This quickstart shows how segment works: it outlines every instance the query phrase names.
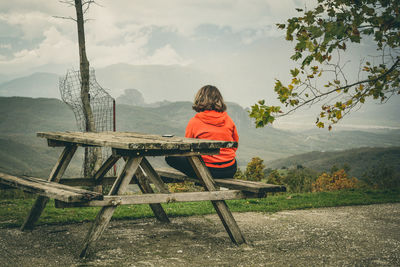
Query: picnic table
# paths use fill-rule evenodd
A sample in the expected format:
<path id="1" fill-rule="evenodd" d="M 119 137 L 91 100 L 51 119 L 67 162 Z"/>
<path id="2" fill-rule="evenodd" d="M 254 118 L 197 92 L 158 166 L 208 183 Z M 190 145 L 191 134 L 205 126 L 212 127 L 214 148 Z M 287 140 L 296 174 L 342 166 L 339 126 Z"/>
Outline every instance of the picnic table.
<path id="1" fill-rule="evenodd" d="M 225 201 L 229 199 L 241 199 L 251 197 L 263 197 L 268 192 L 286 191 L 283 186 L 273 185 L 228 179 L 213 179 L 203 161 L 201 155 L 219 154 L 220 148 L 238 147 L 236 142 L 231 142 L 175 137 L 165 137 L 156 135 L 128 132 L 102 132 L 98 133 L 82 132 L 41 132 L 36 135 L 47 139 L 48 145 L 52 147 L 64 147 L 62 152 L 47 180 L 31 177 L 17 177 L 0 172 L 0 183 L 19 188 L 39 195 L 20 230 L 33 229 L 34 225 L 39 218 L 49 198 L 55 198 L 57 207 L 77 207 L 98 206 L 102 207 L 98 213 L 85 239 L 80 256 L 85 256 L 89 247 L 100 237 L 107 226 L 117 206 L 131 204 L 149 204 L 156 218 L 162 222 L 170 222 L 167 215 L 160 203 L 199 201 L 211 201 L 232 242 L 239 244 L 246 242 L 236 222 Z M 113 151 L 91 178 L 84 178 L 62 179 L 63 175 L 78 147 L 109 147 Z M 155 170 L 147 158 L 150 156 L 186 156 L 194 169 L 198 179 L 189 178 L 177 171 Z M 170 193 L 166 182 L 174 182 L 181 181 L 191 179 L 205 187 L 206 191 L 196 192 Z M 108 183 L 112 185 L 108 195 L 75 187 L 71 185 L 99 185 Z M 124 159 L 124 166 L 117 177 L 105 177 L 107 173 L 120 159 Z M 143 194 L 125 195 L 129 183 L 136 183 Z M 220 185 L 229 190 L 219 190 Z"/>

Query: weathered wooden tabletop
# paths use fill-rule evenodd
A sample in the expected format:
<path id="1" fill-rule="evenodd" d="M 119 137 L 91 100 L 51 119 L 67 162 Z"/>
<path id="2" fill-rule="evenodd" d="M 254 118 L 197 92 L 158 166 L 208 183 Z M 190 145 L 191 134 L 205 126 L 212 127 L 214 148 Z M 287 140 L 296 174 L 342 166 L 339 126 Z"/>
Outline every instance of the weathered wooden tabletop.
<path id="1" fill-rule="evenodd" d="M 102 132 L 98 133 L 88 132 L 39 132 L 36 136 L 59 142 L 70 143 L 80 145 L 109 147 L 118 149 L 131 150 L 173 150 L 190 151 L 205 150 L 209 149 L 213 150 L 221 148 L 237 147 L 237 142 L 231 142 L 210 140 L 176 137 L 165 137 L 158 135 L 147 134 L 131 132 Z"/>

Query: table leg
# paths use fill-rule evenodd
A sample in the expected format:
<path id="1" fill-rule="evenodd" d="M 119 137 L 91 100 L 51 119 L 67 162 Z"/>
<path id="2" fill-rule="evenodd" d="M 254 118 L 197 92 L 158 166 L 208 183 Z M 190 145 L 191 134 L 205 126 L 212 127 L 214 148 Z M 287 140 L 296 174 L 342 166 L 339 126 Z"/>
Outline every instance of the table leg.
<path id="1" fill-rule="evenodd" d="M 146 158 L 143 158 L 143 161 L 141 162 L 141 166 L 148 178 L 155 186 L 161 193 L 170 193 L 168 189 L 168 186 L 163 182 L 161 178 L 158 174 L 154 169 Z"/>
<path id="2" fill-rule="evenodd" d="M 136 173 L 136 177 L 138 184 L 139 187 L 143 194 L 144 193 L 154 193 L 153 189 L 152 189 L 148 180 L 147 179 L 148 176 L 149 177 L 153 177 L 153 179 L 158 179 L 153 175 L 151 170 L 145 167 L 145 171 L 147 175 L 147 178 L 145 175 L 144 176 L 143 170 L 139 168 L 138 172 Z M 149 204 L 149 205 L 153 212 L 155 216 L 160 222 L 169 223 L 170 221 L 165 211 L 160 203 L 155 203 L 157 204 Z M 166 185 L 165 184 L 159 188 L 160 192 L 165 193 L 169 193 L 168 189 L 164 187 Z M 146 164 L 142 162 L 141 167 Z M 152 168 L 149 163 L 148 165 L 152 170 Z M 159 178 L 158 174 L 156 174 L 158 177 Z M 162 180 L 161 183 L 163 183 Z"/>
<path id="3" fill-rule="evenodd" d="M 101 235 L 107 226 L 117 206 L 106 206 L 101 209 L 97 215 L 95 220 L 90 229 L 88 233 L 82 250 L 79 257 L 84 257 L 91 243 L 97 240 Z M 126 190 L 131 180 L 135 174 L 138 169 L 140 163 L 143 157 L 130 157 L 126 162 L 123 170 L 119 176 L 114 183 L 108 195 L 119 195 L 123 194 Z"/>
<path id="4" fill-rule="evenodd" d="M 227 232 L 231 239 L 235 244 L 241 244 L 246 242 L 236 222 L 225 201 L 221 200 L 216 201 L 211 201 Z M 215 191 L 216 187 L 211 175 L 200 156 L 192 156 L 188 158 L 195 172 L 199 178 L 203 183 L 205 187 L 208 191 Z"/>
<path id="5" fill-rule="evenodd" d="M 115 164 L 120 158 L 120 156 L 117 156 L 111 155 L 102 165 L 96 172 L 93 177 L 95 181 L 96 185 L 94 188 L 94 191 L 97 192 L 102 193 L 102 187 L 101 183 L 103 179 L 106 174 Z"/>
<path id="6" fill-rule="evenodd" d="M 61 154 L 50 175 L 48 181 L 53 182 L 59 182 L 66 169 L 70 162 L 77 149 L 76 144 L 71 146 L 66 146 Z M 35 224 L 39 218 L 47 203 L 49 199 L 48 197 L 38 196 L 31 210 L 24 223 L 21 227 L 21 231 L 28 230 L 32 230 Z"/>

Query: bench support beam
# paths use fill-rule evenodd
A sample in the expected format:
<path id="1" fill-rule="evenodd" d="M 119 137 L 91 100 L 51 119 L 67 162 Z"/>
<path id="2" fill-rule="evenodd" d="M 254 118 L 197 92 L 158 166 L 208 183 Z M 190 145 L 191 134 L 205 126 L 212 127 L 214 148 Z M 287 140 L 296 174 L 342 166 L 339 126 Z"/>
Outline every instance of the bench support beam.
<path id="1" fill-rule="evenodd" d="M 48 181 L 51 182 L 59 182 L 70 162 L 77 149 L 77 145 L 71 145 L 65 147 L 59 158 L 50 175 Z M 42 196 L 38 196 L 29 214 L 21 228 L 21 231 L 27 230 L 31 230 L 34 228 L 34 224 L 36 223 L 43 211 L 49 199 L 48 197 Z"/>
<path id="2" fill-rule="evenodd" d="M 242 244 L 246 242 L 233 216 L 224 200 L 217 200 L 215 201 L 211 201 L 228 234 L 233 242 L 236 244 Z M 195 156 L 191 157 L 187 157 L 192 166 L 197 176 L 203 183 L 205 188 L 209 191 L 216 191 L 216 186 L 208 169 L 205 165 L 201 157 L 199 156 Z"/>
<path id="3" fill-rule="evenodd" d="M 147 178 L 143 172 L 143 171 L 140 167 L 136 175 L 137 182 L 138 186 L 144 195 L 145 194 L 153 194 L 154 192 Z M 153 203 L 153 204 L 149 204 L 149 205 L 158 221 L 166 223 L 169 223 L 170 221 L 166 213 L 160 203 Z"/>
<path id="4" fill-rule="evenodd" d="M 84 257 L 91 243 L 95 241 L 99 238 L 106 228 L 117 206 L 106 206 L 108 207 L 103 207 L 97 215 L 95 220 L 90 229 L 84 243 L 83 248 L 80 254 L 80 257 Z M 123 170 L 118 177 L 114 183 L 108 195 L 123 195 L 125 192 L 131 180 L 137 171 L 141 161 L 142 161 L 142 157 L 130 157 L 126 162 Z"/>

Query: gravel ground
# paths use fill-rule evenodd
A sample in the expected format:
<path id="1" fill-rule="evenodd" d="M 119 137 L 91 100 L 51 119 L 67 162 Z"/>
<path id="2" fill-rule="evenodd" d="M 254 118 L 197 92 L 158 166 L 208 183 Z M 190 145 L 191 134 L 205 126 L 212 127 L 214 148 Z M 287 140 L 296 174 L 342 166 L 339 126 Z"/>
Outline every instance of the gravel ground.
<path id="1" fill-rule="evenodd" d="M 233 245 L 216 215 L 199 216 L 172 218 L 172 224 L 161 224 L 152 219 L 146 219 L 126 221 L 112 221 L 100 240 L 90 249 L 87 257 L 83 259 L 77 258 L 90 223 L 63 225 L 40 226 L 31 232 L 21 232 L 17 229 L 0 229 L 0 266 L 350 266 L 400 266 L 400 203 L 390 204 L 328 208 L 279 212 L 274 214 L 258 213 L 233 213 L 249 244 L 238 246 Z"/>

